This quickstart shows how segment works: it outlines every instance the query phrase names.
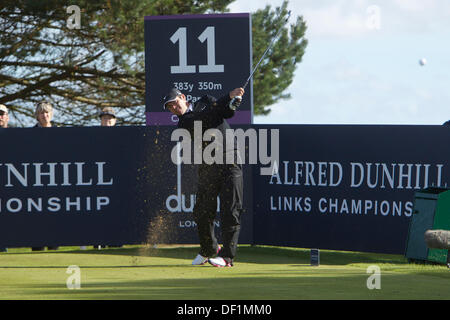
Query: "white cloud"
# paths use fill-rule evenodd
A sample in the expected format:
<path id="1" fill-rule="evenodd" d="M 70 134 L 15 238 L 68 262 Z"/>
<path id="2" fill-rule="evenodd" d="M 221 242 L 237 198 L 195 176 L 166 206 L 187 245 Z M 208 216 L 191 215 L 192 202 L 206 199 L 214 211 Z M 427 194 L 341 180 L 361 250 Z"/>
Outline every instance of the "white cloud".
<path id="1" fill-rule="evenodd" d="M 308 0 L 306 1 L 290 1 L 288 7 L 292 12 L 291 21 L 296 16 L 303 16 L 307 22 L 308 28 L 308 36 L 327 36 L 358 35 L 369 31 L 365 25 L 366 14 L 365 10 L 369 6 L 365 4 L 368 0 L 354 0 L 350 2 L 357 4 L 358 10 L 349 10 L 350 6 L 342 4 L 346 2 L 338 1 L 325 2 Z M 282 4 L 282 0 L 273 1 L 239 0 L 230 5 L 231 12 L 253 12 L 264 7 L 268 4 L 274 8 Z"/>
<path id="2" fill-rule="evenodd" d="M 272 111 L 267 117 L 255 116 L 255 123 L 306 124 L 441 124 L 450 118 L 450 76 L 445 71 L 450 65 L 450 43 L 444 41 L 450 37 L 450 0 L 394 0 L 390 1 L 370 0 L 341 0 L 331 1 L 291 0 L 288 7 L 293 11 L 292 19 L 301 14 L 305 19 L 308 27 L 306 37 L 309 41 L 303 60 L 296 72 L 292 85 L 286 91 L 292 95 L 292 99 L 281 101 L 271 107 Z M 233 7 L 239 11 L 252 12 L 270 3 L 273 7 L 281 5 L 282 1 L 237 0 Z M 373 5 L 378 6 L 380 15 L 380 29 L 368 28 L 368 20 L 373 12 L 367 9 Z M 420 67 L 417 60 L 425 56 L 430 62 L 424 67 Z"/>
<path id="3" fill-rule="evenodd" d="M 412 12 L 423 12 L 426 10 L 432 9 L 436 9 L 438 6 L 438 2 L 442 2 L 443 1 L 429 0 L 425 1 L 421 0 L 394 0 L 393 2 L 395 6 L 397 6 L 400 10 Z"/>
<path id="4" fill-rule="evenodd" d="M 355 12 L 344 12 L 343 8 L 337 4 L 335 4 L 326 8 L 314 9 L 307 9 L 301 10 L 306 21 L 308 28 L 307 36 L 315 37 L 316 36 L 337 36 L 360 35 L 369 31 L 365 24 L 364 16 Z"/>
<path id="5" fill-rule="evenodd" d="M 378 33 L 391 33 L 437 31 L 446 27 L 450 27 L 450 0 L 395 0 L 391 1 L 369 0 L 347 0 L 325 1 L 303 0 L 290 0 L 288 7 L 292 12 L 294 17 L 300 15 L 304 17 L 308 26 L 307 37 L 311 38 L 320 37 L 339 37 L 372 35 Z M 229 6 L 232 12 L 252 12 L 265 7 L 268 3 L 273 7 L 280 6 L 283 1 L 237 0 Z M 371 28 L 370 25 L 374 18 L 380 22 L 380 28 Z M 369 10 L 376 7 L 378 11 Z M 379 18 L 375 17 L 379 12 Z"/>

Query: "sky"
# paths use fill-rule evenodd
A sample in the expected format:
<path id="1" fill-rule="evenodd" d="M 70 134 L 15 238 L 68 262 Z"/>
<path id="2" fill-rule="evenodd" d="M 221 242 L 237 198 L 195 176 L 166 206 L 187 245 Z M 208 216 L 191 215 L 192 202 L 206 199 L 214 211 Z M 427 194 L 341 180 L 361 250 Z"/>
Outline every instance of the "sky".
<path id="1" fill-rule="evenodd" d="M 267 116 L 254 116 L 254 124 L 383 124 L 440 125 L 450 119 L 450 0 L 441 0 L 289 0 L 288 9 L 292 11 L 290 22 L 294 22 L 297 16 L 303 16 L 307 26 L 305 37 L 308 43 L 302 62 L 298 65 L 293 82 L 287 91 L 293 97 L 288 100 L 282 100 L 271 106 L 271 113 Z M 229 6 L 231 12 L 253 12 L 269 4 L 273 7 L 280 6 L 283 0 L 237 0 Z M 427 59 L 424 66 L 418 62 L 422 59 Z"/>

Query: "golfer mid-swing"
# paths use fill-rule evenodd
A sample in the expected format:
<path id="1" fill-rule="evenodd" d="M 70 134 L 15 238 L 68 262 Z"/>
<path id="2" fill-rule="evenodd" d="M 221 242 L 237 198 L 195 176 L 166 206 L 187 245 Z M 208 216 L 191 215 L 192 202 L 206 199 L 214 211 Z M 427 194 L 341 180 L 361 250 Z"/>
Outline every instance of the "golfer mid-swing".
<path id="1" fill-rule="evenodd" d="M 196 201 L 193 211 L 194 218 L 197 225 L 200 244 L 200 252 L 193 261 L 192 265 L 202 265 L 208 262 L 215 267 L 231 267 L 236 253 L 239 234 L 243 199 L 243 178 L 241 164 L 234 161 L 230 164 L 225 159 L 226 152 L 233 152 L 237 155 L 238 149 L 235 143 L 227 143 L 223 142 L 224 160 L 221 164 L 216 163 L 208 164 L 202 162 L 198 169 L 198 183 L 196 195 Z M 231 128 L 225 119 L 230 118 L 234 115 L 234 109 L 229 106 L 230 101 L 236 96 L 243 96 L 245 89 L 237 88 L 217 100 L 211 96 L 206 95 L 194 103 L 186 100 L 186 96 L 177 89 L 172 89 L 163 99 L 163 107 L 179 117 L 178 127 L 186 129 L 194 136 L 194 123 L 200 120 L 203 133 L 209 129 L 216 129 L 220 131 L 225 142 L 226 130 Z M 223 247 L 219 247 L 214 232 L 214 221 L 216 213 L 218 195 L 220 199 L 221 226 Z M 204 150 L 194 150 L 194 152 L 201 152 Z M 232 146 L 233 150 L 226 150 Z"/>

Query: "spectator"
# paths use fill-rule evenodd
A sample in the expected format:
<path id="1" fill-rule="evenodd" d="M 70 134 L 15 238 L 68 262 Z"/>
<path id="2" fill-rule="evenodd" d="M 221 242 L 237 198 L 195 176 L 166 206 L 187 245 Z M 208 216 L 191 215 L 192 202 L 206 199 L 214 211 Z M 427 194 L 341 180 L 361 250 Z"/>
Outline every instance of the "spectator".
<path id="1" fill-rule="evenodd" d="M 52 123 L 51 123 L 53 115 L 53 108 L 51 104 L 48 102 L 45 101 L 38 103 L 35 112 L 35 117 L 37 121 L 37 124 L 33 127 L 52 127 Z"/>
<path id="2" fill-rule="evenodd" d="M 8 109 L 5 105 L 1 104 L 0 105 L 0 128 L 6 128 L 8 127 L 9 117 L 8 113 Z"/>
<path id="3" fill-rule="evenodd" d="M 37 123 L 34 127 L 46 128 L 47 127 L 52 127 L 52 123 L 51 123 L 53 115 L 53 108 L 51 104 L 48 102 L 44 101 L 39 103 L 38 103 L 35 110 L 35 114 L 34 114 L 37 121 Z M 45 250 L 45 247 L 32 247 L 32 251 L 41 251 Z M 49 246 L 48 249 L 51 250 L 56 250 L 60 247 L 56 246 Z"/>
<path id="4" fill-rule="evenodd" d="M 5 105 L 1 104 L 0 105 L 0 128 L 7 128 L 9 120 L 8 109 Z M 7 252 L 7 248 L 0 247 L 0 252 Z"/>
<path id="5" fill-rule="evenodd" d="M 8 114 L 8 109 L 5 105 L 1 104 L 0 105 L 0 128 L 8 128 L 9 115 Z"/>
<path id="6" fill-rule="evenodd" d="M 104 107 L 99 115 L 99 116 L 101 120 L 101 126 L 105 126 L 109 127 L 111 126 L 115 126 L 117 120 L 115 112 L 113 108 L 109 107 Z M 105 245 L 94 245 L 94 248 L 99 250 L 108 246 Z M 122 247 L 124 245 L 112 245 L 108 247 Z"/>
<path id="7" fill-rule="evenodd" d="M 115 126 L 116 124 L 116 117 L 114 109 L 110 107 L 106 107 L 104 108 L 103 108 L 99 116 L 100 116 L 101 122 L 101 126 Z"/>
<path id="8" fill-rule="evenodd" d="M 450 126 L 450 120 L 447 121 L 442 125 L 446 126 Z"/>

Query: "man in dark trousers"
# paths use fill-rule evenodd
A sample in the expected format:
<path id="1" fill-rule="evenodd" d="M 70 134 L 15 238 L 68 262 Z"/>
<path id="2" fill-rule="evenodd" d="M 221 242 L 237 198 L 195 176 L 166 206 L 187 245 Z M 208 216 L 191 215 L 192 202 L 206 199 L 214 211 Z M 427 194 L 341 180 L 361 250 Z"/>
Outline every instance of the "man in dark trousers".
<path id="1" fill-rule="evenodd" d="M 224 147 L 224 160 L 221 164 L 215 163 L 207 164 L 202 161 L 198 169 L 198 183 L 196 195 L 196 201 L 193 213 L 197 225 L 200 244 L 200 252 L 193 261 L 192 265 L 202 265 L 208 262 L 215 267 L 233 267 L 233 258 L 235 257 L 240 229 L 240 222 L 243 199 L 243 178 L 241 165 L 234 161 L 230 164 L 225 159 L 225 153 L 232 151 L 237 153 L 237 146 L 233 142 L 233 150 L 228 150 Z M 177 89 L 172 89 L 163 99 L 163 107 L 179 117 L 178 127 L 186 129 L 194 136 L 194 124 L 201 124 L 203 133 L 209 129 L 216 129 L 220 131 L 225 142 L 226 130 L 231 128 L 225 119 L 230 118 L 234 115 L 234 108 L 229 106 L 231 100 L 236 96 L 242 96 L 245 91 L 241 88 L 237 88 L 217 100 L 213 97 L 206 95 L 194 103 L 186 100 L 186 96 Z M 218 195 L 220 199 L 221 226 L 223 247 L 219 247 L 214 232 L 214 221 L 216 213 Z M 202 150 L 193 150 L 201 153 L 206 145 L 202 145 Z"/>

